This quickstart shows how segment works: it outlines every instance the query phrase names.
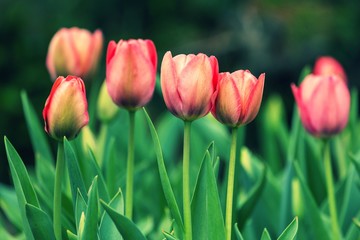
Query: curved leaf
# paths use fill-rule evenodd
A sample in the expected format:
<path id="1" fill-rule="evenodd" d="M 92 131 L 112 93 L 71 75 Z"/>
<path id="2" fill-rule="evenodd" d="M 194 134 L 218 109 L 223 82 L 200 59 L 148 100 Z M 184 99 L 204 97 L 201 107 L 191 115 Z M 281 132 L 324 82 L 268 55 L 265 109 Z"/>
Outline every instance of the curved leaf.
<path id="1" fill-rule="evenodd" d="M 33 235 L 35 239 L 48 239 L 50 240 L 55 239 L 52 223 L 50 218 L 45 212 L 38 208 L 30 204 L 26 204 L 25 206 L 27 219 L 28 219 Z"/>

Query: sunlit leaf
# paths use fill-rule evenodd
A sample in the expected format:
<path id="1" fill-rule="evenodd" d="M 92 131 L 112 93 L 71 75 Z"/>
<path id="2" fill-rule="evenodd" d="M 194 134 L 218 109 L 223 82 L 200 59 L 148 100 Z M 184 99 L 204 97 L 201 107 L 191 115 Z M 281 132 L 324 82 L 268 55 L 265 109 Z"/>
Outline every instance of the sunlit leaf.
<path id="1" fill-rule="evenodd" d="M 287 227 L 281 234 L 278 238 L 278 240 L 291 240 L 295 239 L 297 233 L 298 227 L 298 218 L 296 217 Z"/>

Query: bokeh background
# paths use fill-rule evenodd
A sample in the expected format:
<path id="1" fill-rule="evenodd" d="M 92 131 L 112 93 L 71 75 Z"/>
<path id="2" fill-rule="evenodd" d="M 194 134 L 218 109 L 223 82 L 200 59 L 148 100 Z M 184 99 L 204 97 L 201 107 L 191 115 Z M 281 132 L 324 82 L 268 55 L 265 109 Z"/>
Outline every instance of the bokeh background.
<path id="1" fill-rule="evenodd" d="M 271 95 L 278 94 L 284 101 L 287 111 L 290 116 L 294 100 L 289 86 L 291 82 L 297 82 L 300 72 L 305 65 L 312 66 L 317 57 L 323 55 L 330 55 L 338 59 L 346 69 L 350 87 L 358 87 L 360 76 L 360 3 L 356 0 L 339 1 L 333 0 L 266 0 L 262 1 L 210 0 L 108 0 L 98 1 L 76 0 L 0 0 L 0 135 L 8 137 L 27 164 L 32 164 L 33 154 L 23 114 L 20 97 L 20 90 L 26 91 L 40 118 L 43 106 L 52 85 L 45 63 L 48 45 L 54 33 L 62 27 L 76 26 L 90 30 L 101 29 L 105 38 L 102 58 L 96 78 L 101 79 L 105 78 L 105 54 L 107 45 L 110 40 L 137 38 L 153 39 L 158 51 L 159 65 L 165 52 L 171 50 L 173 54 L 201 52 L 218 57 L 221 71 L 234 71 L 238 69 L 248 69 L 257 77 L 262 71 L 266 73 L 264 101 Z M 8 166 L 4 146 L 0 145 L 0 182 L 10 183 Z M 155 96 L 149 107 L 156 112 L 165 111 L 164 105 L 160 96 Z M 249 134 L 246 140 L 248 145 L 256 150 L 258 146 L 257 134 Z M 256 123 L 248 126 L 257 132 Z"/>

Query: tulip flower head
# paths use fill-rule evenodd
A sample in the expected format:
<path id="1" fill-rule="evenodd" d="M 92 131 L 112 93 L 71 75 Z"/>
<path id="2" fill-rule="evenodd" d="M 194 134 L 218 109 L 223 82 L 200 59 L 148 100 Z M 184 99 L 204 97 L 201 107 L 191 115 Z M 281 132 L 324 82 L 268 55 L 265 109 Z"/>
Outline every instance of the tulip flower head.
<path id="1" fill-rule="evenodd" d="M 136 109 L 145 105 L 149 102 L 152 97 L 154 91 L 156 79 L 157 55 L 155 46 L 152 40 L 132 39 L 130 40 L 120 40 L 116 45 L 116 41 L 111 41 L 108 45 L 106 60 L 106 83 L 109 94 L 116 105 L 128 109 Z"/>
<path id="2" fill-rule="evenodd" d="M 172 57 L 172 53 L 168 51 L 163 58 L 161 69 L 161 87 L 165 103 L 170 112 L 174 115 L 184 120 L 193 120 L 205 116 L 212 108 L 212 100 L 216 90 L 218 82 L 218 60 L 213 56 L 209 57 L 201 53 L 197 55 L 192 54 L 186 55 L 182 54 Z"/>
<path id="3" fill-rule="evenodd" d="M 43 116 L 45 124 L 45 131 L 52 137 L 57 140 L 62 141 L 65 136 L 69 140 L 76 137 L 82 127 L 88 124 L 89 120 L 89 117 L 87 108 L 88 106 L 86 98 L 85 86 L 81 78 L 70 76 L 65 77 L 59 76 L 54 83 L 49 96 L 46 101 L 43 111 Z"/>
<path id="4" fill-rule="evenodd" d="M 293 83 L 291 86 L 296 102 L 298 106 L 301 120 L 304 127 L 309 133 L 317 137 L 322 137 L 326 138 L 341 132 L 346 125 L 348 121 L 350 106 L 350 94 L 347 86 L 343 79 L 336 75 L 327 76 L 310 74 L 303 81 L 299 87 L 296 87 Z"/>
<path id="5" fill-rule="evenodd" d="M 324 75 L 328 76 L 333 75 L 337 75 L 342 78 L 346 83 L 347 81 L 347 77 L 343 67 L 342 66 L 335 58 L 328 56 L 322 56 L 317 59 L 314 66 L 313 73 L 313 74 L 318 75 Z"/>
<path id="6" fill-rule="evenodd" d="M 265 77 L 264 73 L 257 78 L 251 74 L 249 70 L 239 70 L 232 73 L 227 72 L 219 74 L 219 79 L 218 92 L 216 97 L 214 100 L 214 105 L 212 109 L 212 114 L 219 122 L 232 127 L 237 127 L 248 123 L 254 120 L 258 113 L 261 104 L 263 92 Z"/>
<path id="7" fill-rule="evenodd" d="M 82 77 L 84 78 L 88 76 L 96 70 L 97 64 L 101 53 L 103 42 L 103 36 L 101 30 L 96 30 L 93 34 L 87 30 L 75 27 L 71 28 L 62 28 L 52 37 L 49 47 L 46 62 L 47 67 L 52 79 L 54 79 L 60 75 L 72 75 Z"/>

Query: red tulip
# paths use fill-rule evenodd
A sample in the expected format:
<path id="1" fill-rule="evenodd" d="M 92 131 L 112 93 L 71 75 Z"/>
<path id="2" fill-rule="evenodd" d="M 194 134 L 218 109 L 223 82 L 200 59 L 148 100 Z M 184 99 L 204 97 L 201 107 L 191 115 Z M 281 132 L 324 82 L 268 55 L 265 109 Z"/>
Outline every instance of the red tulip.
<path id="1" fill-rule="evenodd" d="M 81 78 L 70 76 L 65 77 L 59 76 L 54 83 L 49 96 L 46 101 L 43 111 L 43 116 L 45 123 L 45 131 L 52 137 L 62 142 L 64 136 L 72 140 L 86 124 L 87 125 L 89 121 L 89 117 L 87 108 L 88 106 L 86 98 L 85 86 Z"/>
<path id="2" fill-rule="evenodd" d="M 46 61 L 46 65 L 50 74 L 52 79 L 54 79 L 60 75 L 73 75 L 82 77 L 86 77 L 95 71 L 101 53 L 103 41 L 103 36 L 101 31 L 97 30 L 92 34 L 87 30 L 74 27 L 69 29 L 65 28 L 60 29 L 53 37 L 50 43 Z"/>
<path id="3" fill-rule="evenodd" d="M 339 133 L 347 125 L 350 107 L 350 94 L 347 86 L 343 79 L 336 75 L 328 76 L 324 76 L 311 74 L 306 77 L 298 88 L 293 83 L 291 86 L 296 102 L 298 106 L 302 123 L 307 131 L 314 136 L 323 137 L 327 137 Z"/>
<path id="4" fill-rule="evenodd" d="M 326 76 L 333 75 L 337 75 L 342 78 L 346 83 L 347 81 L 347 77 L 345 72 L 342 66 L 335 58 L 328 56 L 322 56 L 317 59 L 314 66 L 313 73 L 313 74 L 318 75 L 328 75 Z"/>
<path id="5" fill-rule="evenodd" d="M 156 79 L 157 55 L 154 43 L 150 40 L 144 40 L 140 39 L 136 40 L 132 39 L 127 41 L 121 39 L 116 45 L 115 41 L 111 41 L 108 46 L 106 60 L 106 83 L 109 94 L 114 102 L 119 106 L 129 109 L 134 109 L 142 107 L 148 103 L 152 97 L 154 91 Z"/>
<path id="6" fill-rule="evenodd" d="M 265 78 L 265 73 L 261 74 L 258 79 L 250 73 L 250 71 L 239 70 L 232 73 L 227 72 L 225 73 L 220 73 L 219 78 L 218 93 L 214 101 L 214 105 L 212 111 L 213 116 L 222 123 L 232 127 L 237 127 L 251 122 L 257 115 L 261 104 Z"/>
<path id="7" fill-rule="evenodd" d="M 197 55 L 192 54 L 188 55 L 183 54 L 172 57 L 171 52 L 167 52 L 164 56 L 161 68 L 161 83 L 162 91 L 165 103 L 170 112 L 176 116 L 184 120 L 193 120 L 205 116 L 211 110 L 212 104 L 211 100 L 215 93 L 218 81 L 218 60 L 213 56 L 209 57 L 201 53 Z"/>

